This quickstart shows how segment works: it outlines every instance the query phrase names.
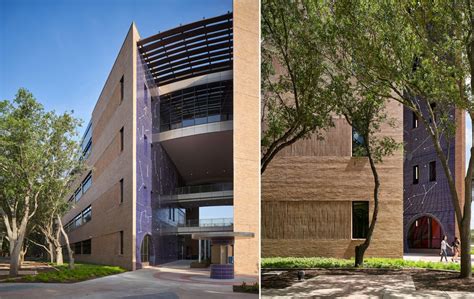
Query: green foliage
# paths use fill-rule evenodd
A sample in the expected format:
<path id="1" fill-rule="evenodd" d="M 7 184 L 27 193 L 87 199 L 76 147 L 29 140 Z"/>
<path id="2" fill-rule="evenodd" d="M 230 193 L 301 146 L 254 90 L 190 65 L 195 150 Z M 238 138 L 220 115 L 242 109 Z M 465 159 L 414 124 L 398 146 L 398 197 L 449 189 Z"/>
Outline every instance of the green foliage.
<path id="1" fill-rule="evenodd" d="M 74 282 L 86 280 L 126 272 L 126 270 L 116 266 L 108 266 L 88 264 L 77 264 L 76 262 L 74 270 L 70 270 L 66 265 L 60 266 L 55 267 L 60 271 L 53 271 L 40 273 L 36 275 L 29 275 L 24 277 L 24 280 L 30 282 Z"/>
<path id="2" fill-rule="evenodd" d="M 300 139 L 306 138 L 315 133 L 320 139 L 325 129 L 332 125 L 331 115 L 333 104 L 334 91 L 338 83 L 324 57 L 328 53 L 323 40 L 327 38 L 325 24 L 323 20 L 328 10 L 323 1 L 304 1 L 264 0 L 262 4 L 262 101 L 262 173 L 274 156 L 283 148 L 290 145 Z"/>
<path id="3" fill-rule="evenodd" d="M 312 257 L 299 258 L 293 257 L 276 257 L 274 258 L 262 258 L 261 264 L 262 268 L 311 268 L 353 268 L 354 264 L 354 259 L 338 259 L 334 258 Z M 452 270 L 459 271 L 461 266 L 457 263 L 444 263 L 438 262 L 412 261 L 392 258 L 368 258 L 364 260 L 364 268 L 386 268 L 391 269 L 414 268 L 446 270 Z"/>

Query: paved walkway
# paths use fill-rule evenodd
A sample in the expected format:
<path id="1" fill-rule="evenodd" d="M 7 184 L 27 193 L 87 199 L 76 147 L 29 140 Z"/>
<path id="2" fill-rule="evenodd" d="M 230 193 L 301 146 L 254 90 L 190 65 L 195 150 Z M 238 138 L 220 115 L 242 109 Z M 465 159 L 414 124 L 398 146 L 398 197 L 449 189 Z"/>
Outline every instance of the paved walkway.
<path id="1" fill-rule="evenodd" d="M 438 255 L 432 254 L 412 253 L 405 253 L 403 258 L 406 260 L 420 261 L 424 261 L 439 262 L 440 260 L 440 256 Z M 474 255 L 471 255 L 472 264 L 474 265 Z M 451 262 L 451 260 L 452 256 L 448 256 L 448 261 Z M 458 258 L 458 262 L 459 264 L 459 260 Z"/>
<path id="2" fill-rule="evenodd" d="M 262 289 L 262 298 L 289 298 L 328 297 L 332 298 L 336 297 L 341 298 L 474 298 L 474 294 L 465 292 L 422 291 L 417 291 L 410 275 L 370 275 L 363 274 L 359 275 L 321 275 L 304 281 L 298 282 L 286 288 L 280 289 Z"/>
<path id="3" fill-rule="evenodd" d="M 174 265 L 157 268 L 153 267 L 77 283 L 67 284 L 23 283 L 0 283 L 0 298 L 107 298 L 126 298 L 131 299 L 146 298 L 258 298 L 258 295 L 251 294 L 233 293 L 232 285 L 244 281 L 251 283 L 257 281 L 257 277 L 245 276 L 239 276 L 232 280 L 210 280 L 208 270 L 187 269 Z"/>

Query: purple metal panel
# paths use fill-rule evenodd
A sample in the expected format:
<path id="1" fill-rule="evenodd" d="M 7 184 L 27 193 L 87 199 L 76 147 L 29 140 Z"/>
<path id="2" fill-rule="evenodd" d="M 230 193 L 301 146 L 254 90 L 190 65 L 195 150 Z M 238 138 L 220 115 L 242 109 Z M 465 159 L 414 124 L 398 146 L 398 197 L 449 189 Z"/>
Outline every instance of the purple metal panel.
<path id="1" fill-rule="evenodd" d="M 442 233 L 448 236 L 449 243 L 453 240 L 455 232 L 455 215 L 451 200 L 448 183 L 439 159 L 438 159 L 431 139 L 420 119 L 417 128 L 413 128 L 413 114 L 406 106 L 404 109 L 404 142 L 405 146 L 404 165 L 404 210 L 403 214 L 404 220 L 404 252 L 408 252 L 408 232 L 413 222 L 422 216 L 430 216 L 436 219 L 440 224 L 442 228 Z M 443 151 L 449 155 L 449 167 L 454 175 L 455 157 L 455 141 L 452 137 L 449 141 L 443 139 L 442 144 Z M 429 181 L 429 163 L 436 160 L 436 181 L 432 182 Z M 413 184 L 413 165 L 419 165 L 419 180 L 418 184 Z M 452 116 L 454 122 L 454 112 Z"/>
<path id="2" fill-rule="evenodd" d="M 153 81 L 147 80 L 147 73 L 140 55 L 138 55 L 137 64 L 137 100 L 136 104 L 137 108 L 136 113 L 137 122 L 136 135 L 136 176 L 137 178 L 136 187 L 136 263 L 137 269 L 141 268 L 141 245 L 146 234 L 152 235 L 152 210 L 151 206 L 152 174 L 151 149 L 152 133 L 151 96 L 150 90 L 154 88 Z M 155 256 L 153 250 L 150 251 L 150 263 L 154 264 Z M 155 246 L 151 245 L 152 249 Z"/>

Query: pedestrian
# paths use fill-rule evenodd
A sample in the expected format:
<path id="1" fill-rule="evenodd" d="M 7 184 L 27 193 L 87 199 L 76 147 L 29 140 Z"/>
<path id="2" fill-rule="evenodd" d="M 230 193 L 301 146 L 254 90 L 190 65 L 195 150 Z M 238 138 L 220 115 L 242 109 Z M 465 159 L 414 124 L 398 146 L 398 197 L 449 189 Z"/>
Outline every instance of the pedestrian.
<path id="1" fill-rule="evenodd" d="M 448 262 L 447 255 L 447 247 L 449 247 L 452 251 L 452 247 L 447 243 L 447 237 L 445 234 L 441 243 L 441 250 L 440 254 L 441 256 L 440 262 L 444 261 L 443 260 L 443 256 L 445 258 L 446 262 Z"/>
<path id="2" fill-rule="evenodd" d="M 454 256 L 453 254 L 452 260 L 453 262 L 457 262 L 457 258 L 459 258 L 460 254 L 460 242 L 458 238 L 456 237 L 455 237 L 453 242 L 452 243 L 452 249 Z"/>

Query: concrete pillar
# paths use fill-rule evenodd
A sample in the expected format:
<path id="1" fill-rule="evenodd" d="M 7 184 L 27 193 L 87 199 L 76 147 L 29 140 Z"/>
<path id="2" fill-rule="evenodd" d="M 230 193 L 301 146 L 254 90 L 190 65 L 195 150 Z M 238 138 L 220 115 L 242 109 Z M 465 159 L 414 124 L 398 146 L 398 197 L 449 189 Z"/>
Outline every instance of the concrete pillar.
<path id="1" fill-rule="evenodd" d="M 201 260 L 201 239 L 198 239 L 198 245 L 199 243 L 198 249 L 199 247 L 198 254 L 198 261 L 200 264 Z"/>
<path id="2" fill-rule="evenodd" d="M 203 255 L 205 261 L 207 258 L 207 240 L 202 241 L 204 242 L 204 257 Z"/>

